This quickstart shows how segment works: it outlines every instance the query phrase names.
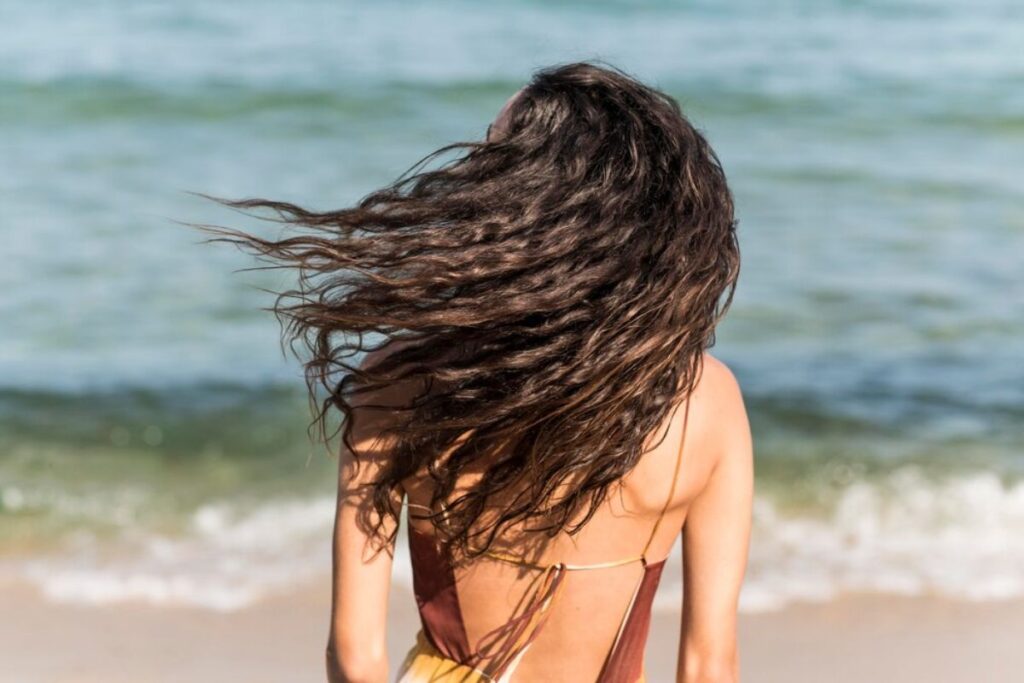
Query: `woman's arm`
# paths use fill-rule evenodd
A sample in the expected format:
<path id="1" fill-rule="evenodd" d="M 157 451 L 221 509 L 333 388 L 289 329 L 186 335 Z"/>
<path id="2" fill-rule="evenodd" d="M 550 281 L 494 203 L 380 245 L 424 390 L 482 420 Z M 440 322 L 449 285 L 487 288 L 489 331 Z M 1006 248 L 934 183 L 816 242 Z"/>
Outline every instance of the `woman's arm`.
<path id="1" fill-rule="evenodd" d="M 752 515 L 753 489 L 753 451 L 749 425 L 738 383 L 727 367 L 709 356 L 701 382 L 703 421 L 708 438 L 702 440 L 710 450 L 713 465 L 705 487 L 692 503 L 683 530 L 684 574 L 684 599 L 677 680 L 685 683 L 736 683 L 739 679 L 736 627 L 739 592 L 746 567 Z"/>
<path id="2" fill-rule="evenodd" d="M 386 624 L 394 544 L 378 551 L 367 533 L 366 520 L 374 518 L 368 485 L 377 477 L 390 455 L 387 442 L 377 438 L 389 413 L 381 410 L 360 410 L 356 408 L 353 419 L 352 443 L 359 456 L 358 462 L 344 446 L 340 455 L 336 514 L 333 541 L 333 582 L 330 628 L 327 650 L 327 676 L 329 683 L 386 682 L 388 672 L 386 641 Z M 409 396 L 400 386 L 358 397 L 355 404 L 398 405 Z M 367 356 L 364 365 L 374 362 L 380 351 Z M 397 509 L 402 504 L 400 495 L 393 501 Z M 394 523 L 384 529 L 394 529 Z"/>

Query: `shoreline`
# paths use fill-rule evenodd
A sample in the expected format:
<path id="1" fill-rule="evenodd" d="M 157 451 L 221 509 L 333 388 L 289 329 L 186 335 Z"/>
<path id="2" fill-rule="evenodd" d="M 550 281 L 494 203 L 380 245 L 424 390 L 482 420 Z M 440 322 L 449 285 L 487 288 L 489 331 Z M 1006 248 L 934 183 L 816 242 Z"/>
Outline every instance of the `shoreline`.
<path id="1" fill-rule="evenodd" d="M 188 607 L 163 608 L 140 604 L 73 605 L 50 602 L 33 587 L 22 583 L 0 584 L 0 598 L 5 618 L 0 621 L 0 655 L 5 679 L 27 683 L 91 683 L 246 680 L 250 682 L 321 681 L 329 605 L 329 584 L 326 579 L 237 611 L 220 612 Z M 1024 600 L 980 603 L 960 602 L 942 598 L 855 594 L 826 603 L 801 603 L 770 612 L 740 615 L 741 674 L 743 683 L 844 683 L 922 681 L 1008 683 L 1024 676 L 1024 650 L 1019 645 L 1019 634 L 1024 632 Z M 647 677 L 653 683 L 673 680 L 679 625 L 678 610 L 654 614 L 647 654 Z M 395 588 L 389 604 L 389 657 L 393 676 L 419 625 L 413 600 L 407 589 Z"/>

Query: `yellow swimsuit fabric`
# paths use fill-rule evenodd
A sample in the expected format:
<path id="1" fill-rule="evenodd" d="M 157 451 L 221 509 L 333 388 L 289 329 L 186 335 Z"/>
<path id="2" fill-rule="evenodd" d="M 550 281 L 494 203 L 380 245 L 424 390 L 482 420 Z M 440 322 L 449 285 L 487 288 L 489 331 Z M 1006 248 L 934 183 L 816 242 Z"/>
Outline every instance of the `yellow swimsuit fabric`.
<path id="1" fill-rule="evenodd" d="M 440 654 L 429 642 L 420 630 L 416 637 L 416 642 L 406 656 L 400 668 L 396 683 L 488 683 L 494 679 L 471 667 L 463 665 Z"/>
<path id="2" fill-rule="evenodd" d="M 502 679 L 495 679 L 476 669 L 459 663 L 440 654 L 428 641 L 421 630 L 416 635 L 416 642 L 406 656 L 397 674 L 396 683 L 503 683 L 510 680 L 511 671 Z M 642 675 L 635 683 L 646 683 L 646 678 Z"/>

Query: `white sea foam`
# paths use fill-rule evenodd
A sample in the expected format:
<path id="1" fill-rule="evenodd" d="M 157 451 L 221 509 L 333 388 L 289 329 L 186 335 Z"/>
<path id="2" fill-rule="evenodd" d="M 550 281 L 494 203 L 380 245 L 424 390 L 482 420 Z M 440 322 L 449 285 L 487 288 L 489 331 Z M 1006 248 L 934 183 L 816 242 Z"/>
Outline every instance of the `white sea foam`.
<path id="1" fill-rule="evenodd" d="M 100 548 L 94 543 L 80 543 L 69 553 L 26 562 L 19 573 L 38 585 L 47 596 L 55 601 L 100 604 L 128 601 L 138 601 L 158 605 L 196 606 L 218 610 L 232 610 L 250 605 L 261 598 L 311 580 L 329 571 L 330 532 L 334 513 L 334 500 L 323 497 L 311 500 L 274 502 L 248 511 L 228 504 L 211 504 L 199 508 L 192 517 L 189 532 L 179 537 L 150 534 L 139 538 L 126 538 L 114 548 Z"/>
<path id="2" fill-rule="evenodd" d="M 741 597 L 742 611 L 774 610 L 796 600 L 824 601 L 848 592 L 875 592 L 905 595 L 938 595 L 967 600 L 996 600 L 1024 596 L 1024 482 L 1007 485 L 995 474 L 980 472 L 934 481 L 914 467 L 906 467 L 875 483 L 856 482 L 838 492 L 828 513 L 792 514 L 764 495 L 755 501 L 755 527 L 747 578 Z M 6 566 L 38 585 L 47 596 L 56 601 L 99 604 L 127 601 L 233 610 L 327 575 L 330 565 L 330 535 L 335 503 L 327 496 L 313 499 L 269 502 L 253 508 L 224 503 L 204 505 L 193 514 L 187 534 L 175 537 L 152 534 L 122 541 L 114 551 L 96 542 L 80 542 L 65 553 Z M 678 543 L 655 604 L 660 610 L 677 607 L 681 592 L 680 551 Z M 404 541 L 399 543 L 395 564 L 394 582 L 409 588 L 411 578 Z"/>
<path id="3" fill-rule="evenodd" d="M 913 466 L 897 470 L 879 483 L 856 482 L 839 492 L 830 513 L 823 515 L 797 515 L 781 513 L 779 504 L 760 496 L 755 503 L 755 526 L 746 581 L 741 595 L 741 609 L 749 612 L 776 609 L 794 601 L 825 601 L 851 591 L 906 595 L 936 595 L 965 600 L 996 600 L 1024 596 L 1024 482 L 1008 485 L 993 473 L 979 472 L 934 482 Z M 659 606 L 679 604 L 678 566 L 666 570 L 667 587 L 659 595 Z"/>

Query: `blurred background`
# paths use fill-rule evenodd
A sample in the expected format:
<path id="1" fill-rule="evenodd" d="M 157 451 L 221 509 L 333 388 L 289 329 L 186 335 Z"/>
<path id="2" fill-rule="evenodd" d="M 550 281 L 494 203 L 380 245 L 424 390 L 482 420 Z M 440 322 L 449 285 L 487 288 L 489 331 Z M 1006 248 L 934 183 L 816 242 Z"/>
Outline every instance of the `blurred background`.
<path id="1" fill-rule="evenodd" d="M 298 363 L 282 355 L 266 291 L 289 283 L 281 274 L 233 272 L 255 263 L 232 249 L 206 245 L 179 220 L 273 230 L 192 195 L 262 196 L 324 209 L 350 204 L 449 141 L 479 139 L 504 101 L 540 66 L 579 59 L 602 58 L 673 94 L 719 153 L 737 199 L 744 264 L 737 296 L 712 352 L 732 367 L 744 389 L 756 439 L 758 489 L 753 547 L 741 603 L 750 658 L 786 632 L 813 635 L 821 623 L 867 636 L 890 611 L 911 624 L 958 615 L 979 648 L 998 641 L 999 625 L 1024 623 L 1024 246 L 1024 7 L 1012 0 L 722 2 L 346 2 L 322 0 L 0 2 L 0 591 L 8 626 L 33 625 L 5 638 L 11 680 L 116 680 L 103 670 L 104 633 L 119 633 L 137 648 L 119 655 L 156 681 L 170 669 L 167 650 L 147 653 L 140 635 L 179 624 L 180 639 L 217 624 L 255 623 L 271 603 L 316 636 L 311 670 L 318 675 L 328 606 L 323 600 L 333 513 L 334 461 L 306 437 L 307 410 Z M 55 664 L 40 644 L 77 623 L 79 658 Z M 797 663 L 781 643 L 777 666 L 747 667 L 745 680 L 797 680 Z M 679 571 L 669 571 L 659 593 L 658 613 L 671 617 L 679 610 Z M 396 561 L 396 592 L 410 588 L 406 556 Z M 1006 667 L 969 680 L 1017 680 Z M 297 606 L 306 586 L 319 586 L 303 611 Z"/>

